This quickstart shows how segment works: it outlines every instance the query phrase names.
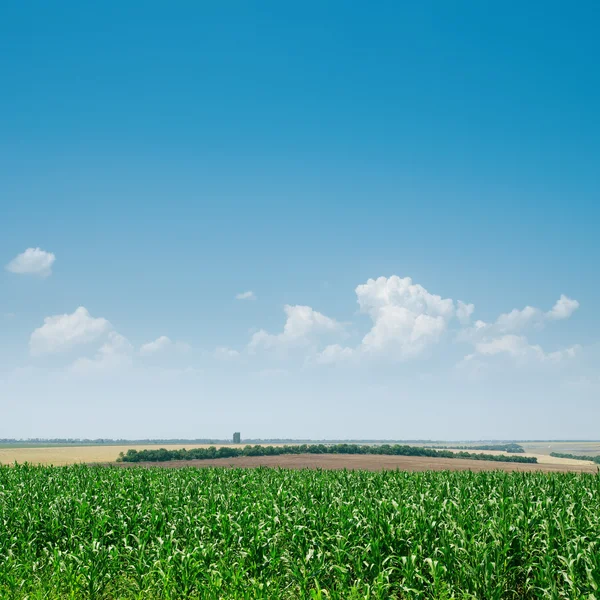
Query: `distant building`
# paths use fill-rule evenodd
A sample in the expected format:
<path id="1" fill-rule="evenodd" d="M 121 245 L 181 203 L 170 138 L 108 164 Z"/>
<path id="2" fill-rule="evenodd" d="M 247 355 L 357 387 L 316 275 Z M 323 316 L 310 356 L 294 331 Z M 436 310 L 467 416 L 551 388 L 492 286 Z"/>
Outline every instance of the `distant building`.
<path id="1" fill-rule="evenodd" d="M 233 435 L 233 443 L 236 444 L 240 444 L 241 442 L 241 436 L 240 432 L 235 432 Z"/>

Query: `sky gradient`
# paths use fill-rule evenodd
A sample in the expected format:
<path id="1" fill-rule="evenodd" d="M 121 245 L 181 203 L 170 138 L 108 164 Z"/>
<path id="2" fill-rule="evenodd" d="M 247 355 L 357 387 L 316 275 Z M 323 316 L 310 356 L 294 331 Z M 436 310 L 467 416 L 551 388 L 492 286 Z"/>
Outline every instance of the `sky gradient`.
<path id="1" fill-rule="evenodd" d="M 491 6 L 477 2 L 357 5 L 311 2 L 292 7 L 280 3 L 106 2 L 99 6 L 8 2 L 0 6 L 0 164 L 0 437 L 228 437 L 236 430 L 246 437 L 448 439 L 597 438 L 600 415 L 600 242 L 600 73 L 598 69 L 600 8 L 597 3 L 508 2 Z"/>

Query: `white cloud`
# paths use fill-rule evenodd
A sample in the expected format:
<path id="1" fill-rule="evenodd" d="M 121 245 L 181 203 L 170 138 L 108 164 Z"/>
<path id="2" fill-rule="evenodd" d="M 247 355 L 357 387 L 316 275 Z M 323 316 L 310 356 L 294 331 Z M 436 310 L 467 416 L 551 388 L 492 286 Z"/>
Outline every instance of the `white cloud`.
<path id="1" fill-rule="evenodd" d="M 347 347 L 343 347 L 338 344 L 333 344 L 328 346 L 321 352 L 317 353 L 314 360 L 317 364 L 321 364 L 325 365 L 346 362 L 352 359 L 355 355 L 354 349 Z"/>
<path id="2" fill-rule="evenodd" d="M 494 323 L 488 323 L 481 321 L 476 321 L 475 325 L 460 332 L 458 336 L 458 341 L 470 341 L 474 343 L 490 337 L 496 337 L 506 334 L 519 333 L 530 327 L 543 328 L 548 321 L 568 319 L 579 306 L 579 302 L 562 295 L 550 311 L 544 312 L 538 308 L 530 306 L 520 309 L 514 309 L 510 312 L 499 315 Z"/>
<path id="3" fill-rule="evenodd" d="M 153 354 L 166 349 L 172 346 L 172 341 L 166 336 L 161 336 L 153 341 L 142 345 L 140 348 L 140 354 L 144 355 L 148 355 Z"/>
<path id="4" fill-rule="evenodd" d="M 474 304 L 467 304 L 460 300 L 457 303 L 456 315 L 459 321 L 463 325 L 467 325 L 470 321 L 471 316 L 474 311 Z"/>
<path id="5" fill-rule="evenodd" d="M 246 292 L 239 293 L 236 295 L 236 299 L 239 300 L 253 300 L 257 299 L 253 291 L 244 291 Z"/>
<path id="6" fill-rule="evenodd" d="M 527 305 L 523 310 L 513 309 L 510 313 L 502 314 L 497 318 L 495 325 L 495 329 L 500 332 L 507 332 L 505 333 L 521 331 L 531 324 L 540 324 L 543 320 L 543 313 L 538 309 Z"/>
<path id="7" fill-rule="evenodd" d="M 483 360 L 475 353 L 468 354 L 460 361 L 456 364 L 455 368 L 470 381 L 477 381 L 483 378 L 483 377 L 489 369 L 489 364 Z"/>
<path id="8" fill-rule="evenodd" d="M 478 319 L 473 323 L 474 305 L 461 300 L 455 301 L 430 292 L 409 277 L 400 278 L 396 275 L 369 280 L 355 289 L 360 312 L 371 317 L 371 327 L 357 346 L 347 347 L 332 342 L 324 343 L 323 334 L 345 333 L 344 328 L 339 322 L 320 313 L 308 306 L 285 305 L 286 320 L 282 333 L 272 334 L 262 329 L 253 333 L 247 349 L 251 354 L 261 349 L 284 351 L 294 348 L 302 348 L 305 353 L 305 364 L 328 364 L 359 361 L 367 357 L 407 360 L 424 354 L 443 339 L 454 319 L 458 330 L 457 340 L 472 344 L 474 351 L 462 360 L 463 364 L 478 364 L 481 371 L 488 357 L 504 355 L 520 361 L 557 362 L 572 356 L 577 352 L 577 347 L 547 353 L 538 345 L 529 343 L 521 332 L 532 327 L 541 328 L 550 321 L 569 317 L 579 306 L 578 302 L 562 295 L 551 310 L 546 312 L 531 306 L 501 314 L 491 323 Z M 239 353 L 223 347 L 214 350 L 214 356 L 225 359 L 236 357 Z M 253 298 L 252 292 L 245 292 L 237 298 Z"/>
<path id="9" fill-rule="evenodd" d="M 507 334 L 503 336 L 486 341 L 478 342 L 475 346 L 476 353 L 485 356 L 492 356 L 500 354 L 506 354 L 522 362 L 531 360 L 535 361 L 556 363 L 569 358 L 573 358 L 577 353 L 580 347 L 576 346 L 564 350 L 547 353 L 538 345 L 528 343 L 527 337 L 511 334 Z"/>
<path id="10" fill-rule="evenodd" d="M 34 275 L 42 277 L 47 277 L 51 275 L 52 271 L 52 266 L 56 259 L 55 254 L 36 248 L 28 248 L 22 253 L 18 255 L 5 266 L 6 270 L 18 274 L 25 274 Z"/>
<path id="11" fill-rule="evenodd" d="M 416 356 L 438 341 L 446 330 L 448 323 L 455 314 L 454 302 L 450 299 L 443 299 L 439 296 L 430 293 L 419 284 L 414 284 L 409 277 L 401 278 L 394 276 L 387 278 L 369 279 L 366 284 L 359 285 L 356 289 L 357 297 L 361 312 L 368 314 L 373 322 L 372 328 L 362 339 L 362 350 L 368 352 L 382 352 L 400 360 Z M 463 305 L 461 312 L 463 318 L 472 311 L 469 305 Z"/>
<path id="12" fill-rule="evenodd" d="M 174 342 L 166 336 L 161 336 L 154 341 L 141 345 L 139 353 L 144 356 L 160 353 L 171 350 L 185 351 L 189 350 L 189 345 L 182 342 Z"/>
<path id="13" fill-rule="evenodd" d="M 522 356 L 533 353 L 536 356 L 542 356 L 543 352 L 539 346 L 533 346 L 529 344 L 524 336 L 519 336 L 512 334 L 508 334 L 501 337 L 487 341 L 477 343 L 475 347 L 477 353 L 484 355 L 494 355 L 504 353 L 514 356 Z"/>
<path id="14" fill-rule="evenodd" d="M 566 296 L 567 295 L 562 294 L 551 310 L 546 313 L 546 318 L 552 320 L 568 319 L 573 313 L 573 312 L 579 308 L 579 302 Z"/>
<path id="15" fill-rule="evenodd" d="M 274 335 L 262 330 L 253 334 L 249 347 L 250 353 L 259 348 L 287 348 L 291 346 L 311 346 L 311 353 L 307 358 L 307 363 L 328 364 L 358 358 L 360 354 L 383 355 L 390 358 L 403 360 L 417 356 L 439 341 L 447 329 L 450 321 L 456 317 L 463 324 L 469 323 L 474 310 L 474 305 L 460 301 L 455 305 L 454 300 L 429 293 L 423 286 L 413 283 L 410 277 L 403 278 L 392 276 L 371 279 L 356 288 L 357 301 L 361 312 L 369 315 L 372 321 L 371 329 L 364 336 L 360 345 L 355 348 L 343 347 L 338 344 L 331 344 L 319 351 L 317 335 L 329 332 L 342 332 L 343 328 L 338 322 L 323 315 L 306 306 L 285 306 L 287 318 L 282 334 Z"/>
<path id="16" fill-rule="evenodd" d="M 287 317 L 282 334 L 270 334 L 263 330 L 254 333 L 249 344 L 249 351 L 254 351 L 259 348 L 269 349 L 284 348 L 295 346 L 303 346 L 315 341 L 316 337 L 323 334 L 339 332 L 343 332 L 343 326 L 336 321 L 314 310 L 310 306 L 287 305 L 283 308 Z"/>
<path id="17" fill-rule="evenodd" d="M 220 360 L 230 360 L 238 358 L 240 354 L 239 352 L 233 349 L 226 347 L 218 347 L 214 350 L 213 355 L 214 357 Z"/>
<path id="18" fill-rule="evenodd" d="M 463 330 L 456 338 L 460 341 L 465 341 L 473 344 L 475 352 L 465 357 L 458 366 L 471 368 L 475 364 L 480 372 L 482 362 L 490 357 L 505 355 L 520 364 L 536 362 L 555 363 L 571 358 L 577 354 L 579 347 L 577 346 L 554 352 L 545 352 L 542 347 L 536 344 L 531 344 L 521 332 L 532 327 L 541 329 L 550 321 L 567 318 L 580 306 L 577 301 L 562 295 L 550 311 L 544 312 L 537 307 L 527 306 L 520 310 L 514 308 L 511 312 L 502 314 L 492 323 L 486 323 L 482 321 L 477 321 L 474 326 Z"/>
<path id="19" fill-rule="evenodd" d="M 111 371 L 131 366 L 132 360 L 133 347 L 129 341 L 123 336 L 117 332 L 111 331 L 106 342 L 99 349 L 94 359 L 84 358 L 77 359 L 71 366 L 71 371 L 81 374 L 109 370 Z"/>
<path id="20" fill-rule="evenodd" d="M 103 318 L 93 318 L 85 307 L 79 307 L 73 313 L 46 317 L 43 325 L 32 333 L 30 339 L 30 351 L 32 355 L 38 355 L 63 351 L 78 345 L 92 342 L 98 339 L 112 328 L 110 322 Z"/>

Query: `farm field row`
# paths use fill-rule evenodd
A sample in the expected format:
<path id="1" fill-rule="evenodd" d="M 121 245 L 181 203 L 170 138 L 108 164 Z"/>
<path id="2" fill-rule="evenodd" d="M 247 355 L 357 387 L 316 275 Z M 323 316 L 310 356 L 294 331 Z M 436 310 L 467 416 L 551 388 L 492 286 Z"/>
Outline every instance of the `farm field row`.
<path id="1" fill-rule="evenodd" d="M 0 597 L 16 600 L 77 598 L 93 600 L 258 599 L 289 600 L 448 599 L 531 600 L 543 598 L 595 598 L 600 574 L 598 535 L 600 528 L 600 476 L 570 473 L 435 472 L 244 469 L 122 468 L 80 465 L 65 467 L 0 466 Z"/>

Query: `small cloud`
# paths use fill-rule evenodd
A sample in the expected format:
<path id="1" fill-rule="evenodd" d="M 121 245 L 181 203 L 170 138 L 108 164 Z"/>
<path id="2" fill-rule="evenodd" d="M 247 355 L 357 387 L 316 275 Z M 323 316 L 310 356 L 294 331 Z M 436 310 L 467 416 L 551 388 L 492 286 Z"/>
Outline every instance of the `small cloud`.
<path id="1" fill-rule="evenodd" d="M 535 307 L 527 306 L 521 310 L 515 308 L 509 313 L 501 314 L 497 319 L 495 325 L 496 330 L 501 333 L 508 333 L 521 331 L 530 325 L 541 325 L 543 320 L 543 315 L 542 311 Z"/>
<path id="2" fill-rule="evenodd" d="M 469 324 L 471 316 L 474 311 L 474 304 L 468 304 L 458 299 L 457 304 L 456 314 L 459 321 L 463 326 Z"/>
<path id="3" fill-rule="evenodd" d="M 166 336 L 161 336 L 153 341 L 142 345 L 140 348 L 140 354 L 146 356 L 164 352 L 170 350 L 187 351 L 191 348 L 188 344 L 181 342 L 174 342 Z"/>
<path id="4" fill-rule="evenodd" d="M 501 337 L 477 343 L 475 347 L 477 354 L 483 356 L 492 356 L 502 354 L 508 355 L 520 361 L 525 361 L 530 360 L 544 362 L 557 363 L 561 361 L 574 358 L 580 350 L 580 346 L 574 346 L 563 350 L 547 353 L 538 344 L 530 344 L 525 337 L 512 334 L 508 334 Z"/>
<path id="5" fill-rule="evenodd" d="M 3 317 L 6 319 L 12 319 L 16 317 L 16 314 L 11 312 L 7 312 L 9 313 L 4 313 Z"/>
<path id="6" fill-rule="evenodd" d="M 251 291 L 247 291 L 240 293 L 237 294 L 236 297 L 237 300 L 255 300 L 256 298 L 254 292 L 250 290 Z"/>
<path id="7" fill-rule="evenodd" d="M 30 351 L 32 355 L 38 355 L 64 351 L 74 346 L 91 342 L 99 338 L 112 328 L 110 322 L 103 318 L 93 318 L 85 307 L 79 307 L 71 314 L 67 314 L 51 316 L 44 319 L 44 324 L 32 333 L 30 339 Z"/>
<path id="8" fill-rule="evenodd" d="M 456 371 L 458 373 L 465 377 L 468 381 L 475 382 L 483 379 L 489 369 L 489 365 L 480 359 L 477 354 L 473 353 L 465 356 L 459 363 L 455 365 Z"/>
<path id="9" fill-rule="evenodd" d="M 546 317 L 551 320 L 559 320 L 569 318 L 580 306 L 578 301 L 570 298 L 563 294 L 562 294 L 551 310 L 546 313 Z"/>
<path id="10" fill-rule="evenodd" d="M 28 248 L 22 253 L 18 255 L 11 261 L 5 267 L 7 271 L 17 274 L 33 275 L 45 278 L 51 275 L 52 271 L 52 266 L 56 259 L 54 254 L 43 250 L 39 248 Z"/>
<path id="11" fill-rule="evenodd" d="M 544 312 L 539 308 L 528 306 L 522 309 L 514 309 L 507 313 L 500 314 L 494 322 L 488 323 L 478 320 L 475 324 L 460 331 L 457 337 L 458 341 L 477 342 L 492 337 L 506 336 L 510 334 L 519 334 L 525 330 L 533 328 L 538 329 L 544 328 L 548 322 L 567 319 L 579 308 L 579 302 L 568 297 L 563 294 L 556 302 L 551 310 Z M 461 302 L 458 306 L 457 315 L 460 320 Z M 461 320 L 462 325 L 467 325 L 468 321 Z"/>
<path id="12" fill-rule="evenodd" d="M 240 354 L 239 352 L 233 349 L 226 347 L 217 347 L 213 353 L 213 355 L 216 359 L 223 360 L 232 360 L 238 358 Z"/>
<path id="13" fill-rule="evenodd" d="M 145 355 L 153 354 L 165 349 L 172 345 L 172 341 L 166 336 L 161 336 L 153 341 L 142 345 L 140 348 L 140 354 Z"/>
<path id="14" fill-rule="evenodd" d="M 132 362 L 131 356 L 133 351 L 133 347 L 129 341 L 123 336 L 115 331 L 111 331 L 106 342 L 101 346 L 94 359 L 84 358 L 78 358 L 71 366 L 71 371 L 78 374 L 87 374 L 93 372 L 99 372 L 114 371 L 131 366 Z"/>
<path id="15" fill-rule="evenodd" d="M 294 305 L 296 306 L 286 305 L 284 309 L 286 316 L 286 321 L 282 332 L 278 334 L 270 334 L 262 329 L 254 333 L 248 346 L 250 353 L 255 352 L 259 347 L 266 350 L 281 349 L 297 346 L 308 345 L 315 336 L 336 333 L 343 333 L 343 326 L 336 321 L 316 311 L 308 306 Z"/>
<path id="16" fill-rule="evenodd" d="M 333 344 L 328 346 L 321 352 L 317 353 L 315 360 L 316 363 L 325 365 L 346 362 L 352 359 L 355 353 L 354 350 L 348 347 L 343 347 L 338 344 Z"/>

